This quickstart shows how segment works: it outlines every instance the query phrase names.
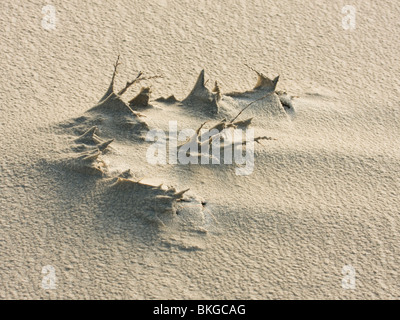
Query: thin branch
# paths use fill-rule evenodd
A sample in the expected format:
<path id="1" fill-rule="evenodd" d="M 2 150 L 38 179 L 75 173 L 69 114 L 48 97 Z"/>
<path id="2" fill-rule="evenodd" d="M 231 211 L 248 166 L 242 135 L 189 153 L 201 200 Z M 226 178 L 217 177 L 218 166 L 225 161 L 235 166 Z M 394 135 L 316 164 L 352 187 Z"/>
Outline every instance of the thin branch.
<path id="1" fill-rule="evenodd" d="M 131 86 L 139 80 L 139 78 L 144 74 L 140 71 L 136 78 L 135 79 L 131 81 L 126 83 L 126 85 L 123 89 L 119 91 L 117 95 L 120 96 L 124 94 L 128 89 Z"/>
<path id="2" fill-rule="evenodd" d="M 262 74 L 247 64 L 245 62 L 244 65 L 254 72 L 258 74 L 257 75 L 261 76 Z"/>
<path id="3" fill-rule="evenodd" d="M 205 121 L 207 122 L 202 123 L 198 129 L 196 131 L 195 135 L 189 138 L 184 142 L 178 146 L 178 149 L 194 140 L 196 140 L 197 144 L 199 144 L 199 140 L 198 140 L 200 133 L 201 129 L 205 126 L 204 125 L 208 123 L 210 121 Z"/>
<path id="4" fill-rule="evenodd" d="M 115 77 L 117 74 L 117 70 L 118 66 L 122 63 L 118 61 L 120 60 L 120 55 L 118 55 L 116 63 L 114 65 L 114 70 L 112 78 L 112 84 L 114 83 Z"/>
<path id="5" fill-rule="evenodd" d="M 147 77 L 139 79 L 139 81 L 152 80 L 150 79 L 164 78 L 164 76 L 160 75 L 155 75 L 153 76 Z"/>
<path id="6" fill-rule="evenodd" d="M 259 141 L 262 140 L 270 140 L 277 141 L 277 139 L 265 136 L 261 136 L 263 137 L 258 137 L 254 139 L 255 142 L 260 143 Z"/>
<path id="7" fill-rule="evenodd" d="M 201 124 L 201 125 L 196 131 L 196 136 L 199 136 L 201 130 L 204 126 L 204 125 L 208 123 L 210 121 L 205 121 L 205 122 Z"/>
<path id="8" fill-rule="evenodd" d="M 234 119 L 229 122 L 232 123 L 243 113 L 243 112 L 253 104 L 259 101 L 264 99 L 269 96 L 273 94 L 275 92 L 271 92 L 266 95 L 254 101 L 249 104 L 243 109 L 242 109 L 239 113 Z"/>
<path id="9" fill-rule="evenodd" d="M 258 137 L 254 139 L 254 142 L 256 142 L 260 144 L 261 139 L 262 140 L 277 141 L 277 139 L 265 136 L 261 136 L 263 137 Z M 247 145 L 247 142 L 249 141 L 243 141 L 241 142 L 234 142 L 230 145 L 234 147 L 237 145 Z"/>
<path id="10" fill-rule="evenodd" d="M 123 89 L 119 91 L 117 95 L 120 96 L 124 94 L 131 86 L 137 82 L 142 81 L 158 78 L 163 78 L 163 76 L 159 75 L 157 75 L 149 77 L 142 77 L 143 73 L 141 70 L 135 79 L 131 81 L 126 83 L 126 85 Z"/>

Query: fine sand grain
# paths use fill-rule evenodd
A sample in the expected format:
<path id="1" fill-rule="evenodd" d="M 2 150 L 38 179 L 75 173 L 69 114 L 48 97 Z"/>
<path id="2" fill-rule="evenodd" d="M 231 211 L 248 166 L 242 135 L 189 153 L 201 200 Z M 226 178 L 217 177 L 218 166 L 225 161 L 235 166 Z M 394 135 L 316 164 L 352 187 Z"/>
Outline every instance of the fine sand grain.
<path id="1" fill-rule="evenodd" d="M 343 1 L 298 1 L 234 0 L 218 1 L 158 0 L 151 3 L 142 0 L 52 1 L 56 19 L 48 20 L 43 1 L 0 1 L 1 88 L 0 93 L 0 299 L 400 299 L 400 114 L 399 7 L 388 1 L 352 1 L 356 12 L 355 29 L 347 31 Z M 254 129 L 254 169 L 246 176 L 242 164 L 152 164 L 146 155 L 153 142 L 145 141 L 150 129 L 168 131 L 171 121 L 176 122 L 178 130 L 191 129 L 192 135 L 177 144 L 180 149 L 192 143 L 201 149 L 203 136 L 215 130 Z M 222 140 L 227 145 L 250 150 L 245 141 Z M 202 155 L 191 150 L 185 153 L 199 160 Z"/>

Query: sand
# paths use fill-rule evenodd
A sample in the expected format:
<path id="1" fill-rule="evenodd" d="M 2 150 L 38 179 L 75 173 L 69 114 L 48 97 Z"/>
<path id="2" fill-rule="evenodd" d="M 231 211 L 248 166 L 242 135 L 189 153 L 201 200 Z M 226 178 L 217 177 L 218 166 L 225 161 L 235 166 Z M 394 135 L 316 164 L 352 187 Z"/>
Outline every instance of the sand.
<path id="1" fill-rule="evenodd" d="M 50 20 L 43 21 L 43 1 L 4 1 L 0 5 L 1 72 L 0 109 L 0 299 L 400 299 L 399 253 L 400 227 L 398 190 L 400 186 L 399 59 L 399 8 L 389 1 L 352 1 L 357 13 L 354 31 L 342 26 L 342 8 L 350 3 L 342 1 L 220 1 L 127 1 L 51 1 L 56 11 L 55 30 Z M 236 118 L 255 130 L 255 137 L 270 137 L 254 145 L 254 171 L 249 175 L 236 175 L 237 164 L 209 165 L 150 164 L 145 155 L 151 143 L 144 141 L 149 129 L 168 130 L 168 121 L 176 121 L 179 129 L 197 129 L 206 121 L 208 130 L 226 117 L 228 123 L 249 103 L 271 92 Z M 255 71 L 265 74 L 269 86 L 279 74 L 277 86 L 254 89 L 259 79 Z M 133 84 L 120 98 L 117 93 L 141 71 L 147 79 Z M 120 63 L 113 87 L 109 88 L 117 55 Z M 205 87 L 192 91 L 203 69 Z M 112 100 L 104 102 L 113 91 Z"/>

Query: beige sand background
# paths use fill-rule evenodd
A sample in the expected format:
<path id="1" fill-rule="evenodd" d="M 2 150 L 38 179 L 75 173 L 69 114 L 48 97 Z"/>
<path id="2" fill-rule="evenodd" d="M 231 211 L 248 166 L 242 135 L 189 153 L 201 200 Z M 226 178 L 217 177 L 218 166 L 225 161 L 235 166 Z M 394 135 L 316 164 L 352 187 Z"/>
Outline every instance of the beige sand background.
<path id="1" fill-rule="evenodd" d="M 182 0 L 50 1 L 56 7 L 56 30 L 44 30 L 41 24 L 44 1 L 1 0 L 0 5 L 0 89 L 0 298 L 5 299 L 123 299 L 204 299 L 263 299 L 280 298 L 299 299 L 400 298 L 399 253 L 400 233 L 400 169 L 399 54 L 400 8 L 392 1 L 274 1 L 262 0 L 234 1 Z M 118 87 L 140 70 L 165 76 L 152 81 L 153 97 L 175 95 L 182 100 L 190 91 L 200 70 L 205 68 L 210 79 L 218 79 L 223 91 L 244 90 L 254 86 L 255 76 L 242 64 L 247 63 L 270 76 L 281 75 L 279 86 L 300 97 L 296 101 L 296 116 L 288 126 L 269 130 L 278 140 L 267 144 L 257 153 L 255 173 L 249 177 L 234 177 L 217 170 L 200 169 L 189 179 L 159 170 L 159 176 L 183 187 L 190 187 L 209 202 L 216 220 L 215 230 L 201 240 L 200 250 L 186 251 L 177 246 L 166 245 L 150 228 L 137 227 L 129 218 L 103 212 L 93 200 L 91 188 L 83 181 L 74 181 L 43 166 L 43 159 L 52 159 L 66 142 L 52 131 L 53 125 L 81 114 L 96 103 L 108 87 L 115 59 L 119 53 L 123 62 L 117 80 Z M 342 26 L 342 7 L 349 3 L 357 8 L 356 30 L 344 30 Z M 41 288 L 42 266 L 54 265 L 57 279 L 55 291 Z M 344 290 L 342 286 L 342 267 L 352 265 L 356 272 L 356 290 Z M 144 165 L 134 169 L 148 173 L 151 168 Z"/>

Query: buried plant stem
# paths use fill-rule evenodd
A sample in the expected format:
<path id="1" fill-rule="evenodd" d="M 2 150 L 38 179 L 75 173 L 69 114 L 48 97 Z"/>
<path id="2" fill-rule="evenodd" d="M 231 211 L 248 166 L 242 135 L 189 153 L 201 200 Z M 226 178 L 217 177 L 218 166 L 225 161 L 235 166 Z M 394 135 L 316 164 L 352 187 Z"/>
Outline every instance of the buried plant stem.
<path id="1" fill-rule="evenodd" d="M 233 123 L 243 112 L 253 104 L 259 101 L 264 99 L 274 93 L 275 92 L 271 92 L 266 95 L 258 99 L 253 101 L 249 104 L 243 109 L 239 112 L 237 116 L 230 121 L 230 123 Z"/>
<path id="2" fill-rule="evenodd" d="M 199 136 L 201 130 L 204 126 L 204 125 L 208 123 L 210 121 L 205 121 L 205 122 L 201 124 L 201 125 L 196 131 L 196 135 Z"/>
<path id="3" fill-rule="evenodd" d="M 142 79 L 143 73 L 144 72 L 140 71 L 139 72 L 137 76 L 134 80 L 130 81 L 127 82 L 125 87 L 121 90 L 118 92 L 117 96 L 120 96 L 124 94 L 131 86 L 137 82 L 145 80 L 148 80 L 156 78 L 163 78 L 163 76 L 159 75 L 157 75 L 149 77 L 143 77 Z M 120 55 L 118 55 L 117 59 L 114 65 L 114 71 L 112 77 L 112 83 L 114 83 L 115 78 L 118 72 L 117 71 L 119 65 L 121 64 L 120 59 Z"/>
<path id="4" fill-rule="evenodd" d="M 158 78 L 163 78 L 163 76 L 159 75 L 157 75 L 149 77 L 145 77 L 141 78 L 141 77 L 143 74 L 144 73 L 140 71 L 137 77 L 133 80 L 129 82 L 127 82 L 126 87 L 119 91 L 117 95 L 120 96 L 124 94 L 129 88 L 131 86 L 135 83 L 141 81 L 153 79 Z"/>
<path id="5" fill-rule="evenodd" d="M 257 70 L 250 66 L 246 63 L 244 63 L 245 66 L 257 74 L 258 76 L 262 76 L 263 74 L 257 71 Z"/>

